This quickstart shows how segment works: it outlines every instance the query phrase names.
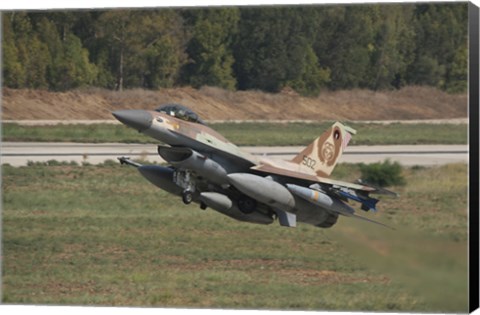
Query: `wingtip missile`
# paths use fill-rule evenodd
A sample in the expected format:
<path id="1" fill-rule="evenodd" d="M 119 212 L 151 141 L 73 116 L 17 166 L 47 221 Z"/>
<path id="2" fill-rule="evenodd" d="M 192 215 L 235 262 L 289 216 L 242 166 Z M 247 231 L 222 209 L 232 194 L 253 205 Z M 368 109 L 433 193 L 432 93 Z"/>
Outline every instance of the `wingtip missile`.
<path id="1" fill-rule="evenodd" d="M 397 197 L 401 196 L 397 193 L 381 187 L 371 184 L 366 182 L 361 179 L 357 179 L 355 182 L 358 184 L 363 185 L 370 187 L 374 189 L 375 190 L 370 192 L 373 194 L 378 194 L 385 195 L 393 197 Z"/>
<path id="2" fill-rule="evenodd" d="M 292 184 L 287 184 L 288 189 L 293 193 L 298 196 L 312 203 L 330 211 L 339 214 L 349 217 L 355 218 L 377 224 L 388 228 L 393 229 L 392 227 L 365 217 L 354 214 L 355 210 L 341 201 L 334 198 L 321 191 L 299 186 Z"/>
<path id="3" fill-rule="evenodd" d="M 354 193 L 349 192 L 341 190 L 338 190 L 337 193 L 343 197 L 352 200 L 356 201 L 360 203 L 361 203 L 361 209 L 365 211 L 370 211 L 377 212 L 376 205 L 379 201 L 378 199 L 368 197 L 368 196 L 364 197 L 361 197 Z"/>

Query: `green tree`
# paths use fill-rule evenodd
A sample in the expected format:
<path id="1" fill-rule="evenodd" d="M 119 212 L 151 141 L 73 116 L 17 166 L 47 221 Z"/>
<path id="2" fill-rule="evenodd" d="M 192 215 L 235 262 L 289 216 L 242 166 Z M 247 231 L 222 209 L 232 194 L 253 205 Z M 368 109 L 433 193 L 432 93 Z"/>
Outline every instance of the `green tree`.
<path id="1" fill-rule="evenodd" d="M 329 87 L 333 89 L 347 88 L 366 87 L 365 79 L 368 75 L 372 50 L 371 49 L 375 39 L 375 23 L 377 11 L 377 7 L 370 5 L 360 6 L 352 6 L 340 7 L 334 13 L 337 20 L 334 24 L 336 28 L 329 39 L 329 43 L 327 49 L 323 53 L 323 63 L 331 69 L 331 79 Z"/>
<path id="2" fill-rule="evenodd" d="M 31 88 L 48 88 L 47 75 L 47 68 L 49 64 L 50 59 L 50 55 L 47 47 L 44 43 L 40 41 L 36 35 L 32 35 L 28 40 L 25 45 L 24 49 L 29 51 L 28 56 L 25 61 L 26 61 L 25 66 L 26 78 L 25 83 L 26 87 Z"/>
<path id="3" fill-rule="evenodd" d="M 308 45 L 304 52 L 304 58 L 299 64 L 301 67 L 300 75 L 296 78 L 292 80 L 287 82 L 286 85 L 292 87 L 296 91 L 304 95 L 309 96 L 313 96 L 318 95 L 319 91 L 330 81 L 330 70 L 319 66 L 318 60 L 311 46 Z"/>
<path id="4" fill-rule="evenodd" d="M 97 74 L 96 66 L 89 60 L 88 50 L 83 47 L 80 39 L 71 32 L 67 22 L 62 22 L 61 27 L 57 27 L 52 18 L 49 19 L 47 14 L 40 18 L 36 18 L 37 22 L 36 27 L 39 40 L 47 46 L 50 58 L 47 63 L 47 68 L 46 77 L 50 88 L 56 90 L 64 90 L 92 84 L 96 78 Z M 59 15 L 54 13 L 54 18 L 61 17 L 63 21 L 65 16 L 68 17 L 68 14 Z"/>
<path id="5" fill-rule="evenodd" d="M 63 79 L 60 73 L 64 58 L 64 51 L 63 44 L 61 40 L 57 29 L 54 23 L 46 17 L 42 17 L 39 21 L 37 25 L 38 35 L 39 39 L 47 46 L 49 53 L 50 59 L 47 64 L 46 78 L 48 82 L 50 88 L 57 89 L 64 84 Z"/>
<path id="6" fill-rule="evenodd" d="M 374 5 L 308 6 L 196 9 L 128 10 L 35 12 L 12 12 L 3 14 L 2 69 L 5 85 L 14 88 L 46 88 L 63 90 L 85 85 L 92 85 L 121 90 L 125 87 L 159 88 L 187 84 L 197 87 L 209 85 L 232 89 L 259 89 L 275 93 L 288 85 L 303 95 L 316 95 L 322 88 L 339 89 L 361 88 L 382 89 L 399 88 L 407 84 L 431 85 L 452 93 L 463 92 L 467 89 L 468 48 L 467 43 L 467 3 L 462 3 L 436 4 Z"/>
<path id="7" fill-rule="evenodd" d="M 445 82 L 444 80 L 446 71 L 445 66 L 439 63 L 438 59 L 432 56 L 426 55 L 418 55 L 410 67 L 409 76 L 409 83 L 423 85 L 427 85 L 435 87 L 442 88 Z"/>
<path id="8" fill-rule="evenodd" d="M 181 28 L 181 20 L 178 14 L 172 10 L 150 11 L 118 10 L 104 12 L 97 21 L 97 28 L 99 35 L 111 49 L 109 56 L 111 68 L 116 78 L 115 88 L 121 90 L 125 86 L 134 86 L 155 87 L 155 83 L 164 86 L 171 86 L 175 80 L 181 65 L 185 62 L 185 56 L 183 52 L 183 48 L 185 41 L 185 35 Z M 165 50 L 174 53 L 174 57 L 165 58 Z"/>
<path id="9" fill-rule="evenodd" d="M 111 48 L 107 38 L 98 36 L 98 20 L 101 15 L 105 13 L 104 11 L 77 11 L 76 16 L 75 23 L 72 24 L 70 31 L 81 40 L 82 46 L 88 50 L 90 61 L 95 64 L 97 71 L 97 75 L 93 84 L 94 85 L 100 87 L 113 89 L 115 84 L 115 76 L 112 72 Z"/>
<path id="10" fill-rule="evenodd" d="M 318 93 L 318 88 L 328 81 L 329 72 L 328 68 L 322 68 L 309 43 L 309 38 L 313 37 L 314 31 L 306 26 L 308 23 L 302 23 L 302 17 L 305 12 L 304 8 L 289 8 L 275 7 L 273 8 L 251 8 L 241 9 L 241 19 L 239 25 L 239 32 L 234 49 L 234 55 L 236 60 L 235 69 L 240 89 L 260 89 L 271 92 L 276 92 L 285 86 L 289 85 L 305 94 L 313 94 Z M 315 17 L 307 14 L 309 18 Z"/>
<path id="11" fill-rule="evenodd" d="M 222 87 L 228 89 L 234 89 L 236 85 L 236 81 L 233 75 L 232 67 L 234 60 L 231 50 L 231 45 L 233 37 L 237 31 L 237 24 L 239 20 L 239 10 L 236 8 L 224 8 L 220 9 L 206 9 L 186 11 L 184 14 L 192 32 L 192 36 L 187 47 L 187 52 L 190 58 L 190 62 L 185 66 L 183 72 L 186 77 L 186 81 L 196 88 L 205 85 Z"/>
<path id="12" fill-rule="evenodd" d="M 371 65 L 369 70 L 370 76 L 368 87 L 376 90 L 381 89 L 398 88 L 406 84 L 406 74 L 408 65 L 413 61 L 414 53 L 414 30 L 412 25 L 414 5 L 382 5 L 375 7 L 378 9 L 376 39 L 371 49 Z"/>
<path id="13" fill-rule="evenodd" d="M 416 44 L 415 59 L 409 67 L 409 72 L 408 82 L 412 84 L 421 84 L 432 85 L 444 89 L 455 86 L 454 90 L 458 90 L 461 85 L 463 85 L 463 90 L 466 90 L 466 82 L 460 74 L 460 82 L 456 82 L 459 77 L 459 71 L 466 74 L 466 65 L 462 60 L 462 51 L 467 49 L 467 9 L 468 7 L 466 3 L 449 3 L 447 4 L 421 4 L 416 6 L 414 23 L 416 38 Z M 458 68 L 461 65 L 465 67 L 463 72 Z"/>
<path id="14" fill-rule="evenodd" d="M 114 64 L 116 80 L 115 89 L 119 90 L 123 90 L 124 82 L 124 77 L 125 55 L 130 53 L 129 46 L 131 39 L 136 34 L 132 34 L 127 30 L 132 24 L 132 19 L 133 11 L 127 10 L 114 10 L 110 11 L 106 11 L 99 19 L 97 24 L 100 38 L 104 37 L 108 45 L 110 45 L 112 50 L 112 63 Z"/>
<path id="15" fill-rule="evenodd" d="M 446 90 L 451 93 L 465 92 L 467 88 L 468 82 L 468 51 L 466 46 L 460 46 L 457 50 L 454 57 L 453 61 L 449 69 L 449 76 L 446 83 Z"/>
<path id="16" fill-rule="evenodd" d="M 282 84 L 286 79 L 288 62 L 286 44 L 288 36 L 287 32 L 289 21 L 285 20 L 285 8 L 241 8 L 241 19 L 239 25 L 239 32 L 234 50 L 235 64 L 235 71 L 240 89 L 259 89 L 271 92 L 277 92 L 282 88 Z"/>
<path id="17" fill-rule="evenodd" d="M 170 10 L 162 10 L 154 12 L 144 12 L 142 19 L 138 23 L 141 33 L 134 45 L 137 49 L 137 53 L 129 61 L 131 65 L 130 84 L 149 88 L 170 87 L 177 83 L 181 68 L 187 61 L 187 56 L 185 52 L 185 48 L 188 38 L 183 26 L 183 21 L 180 15 L 176 11 Z"/>
<path id="18" fill-rule="evenodd" d="M 20 88 L 24 86 L 25 80 L 25 70 L 23 66 L 18 57 L 18 50 L 16 46 L 14 35 L 11 26 L 11 14 L 3 14 L 2 19 L 3 36 L 2 37 L 3 73 L 3 79 L 5 86 L 13 88 Z"/>
<path id="19" fill-rule="evenodd" d="M 22 87 L 33 88 L 48 88 L 47 78 L 46 80 L 47 67 L 50 60 L 50 57 L 48 49 L 44 43 L 39 39 L 37 34 L 33 28 L 30 17 L 26 12 L 15 12 L 10 15 L 11 26 L 15 39 L 15 45 L 17 49 L 18 56 L 18 60 L 22 65 L 24 69 L 24 78 Z"/>
<path id="20" fill-rule="evenodd" d="M 185 55 L 181 51 L 176 43 L 173 42 L 176 40 L 169 36 L 165 36 L 160 38 L 146 50 L 144 55 L 146 64 L 146 69 L 144 73 L 145 79 L 145 86 L 150 88 L 167 87 L 173 87 L 179 75 L 179 70 L 185 59 Z"/>
<path id="21" fill-rule="evenodd" d="M 57 29 L 57 33 L 62 41 L 66 41 L 68 34 L 71 33 L 73 27 L 81 14 L 81 12 L 63 10 L 65 11 L 54 11 L 46 13 L 30 13 L 29 15 L 31 19 L 34 24 L 38 24 L 37 20 L 42 20 L 40 19 L 47 18 Z"/>
<path id="22" fill-rule="evenodd" d="M 83 48 L 79 38 L 69 32 L 66 36 L 63 46 L 63 57 L 56 66 L 58 72 L 57 75 L 58 80 L 55 85 L 56 89 L 64 90 L 89 85 L 95 80 L 97 73 L 96 66 L 89 61 L 88 52 L 85 48 Z"/>

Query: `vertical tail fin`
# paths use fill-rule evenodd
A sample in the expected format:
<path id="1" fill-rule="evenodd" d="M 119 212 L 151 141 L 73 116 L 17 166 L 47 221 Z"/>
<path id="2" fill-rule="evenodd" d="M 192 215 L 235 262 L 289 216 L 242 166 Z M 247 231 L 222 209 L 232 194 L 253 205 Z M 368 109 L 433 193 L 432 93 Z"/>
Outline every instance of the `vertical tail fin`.
<path id="1" fill-rule="evenodd" d="M 337 162 L 351 138 L 351 134 L 356 134 L 355 130 L 338 122 L 336 122 L 326 131 L 316 139 L 293 159 L 291 162 L 301 165 L 310 169 L 310 173 L 313 169 L 317 176 L 326 177 L 330 176 Z"/>

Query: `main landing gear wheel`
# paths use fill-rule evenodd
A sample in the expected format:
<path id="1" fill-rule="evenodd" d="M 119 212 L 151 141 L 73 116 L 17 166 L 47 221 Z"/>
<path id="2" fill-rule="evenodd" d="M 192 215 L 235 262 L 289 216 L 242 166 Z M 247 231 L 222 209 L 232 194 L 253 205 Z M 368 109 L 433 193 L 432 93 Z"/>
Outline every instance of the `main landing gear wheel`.
<path id="1" fill-rule="evenodd" d="M 190 190 L 185 190 L 182 194 L 182 200 L 184 203 L 185 204 L 190 204 L 193 200 L 193 192 L 189 191 Z"/>
<path id="2" fill-rule="evenodd" d="M 249 214 L 255 211 L 257 206 L 257 202 L 254 199 L 244 196 L 238 199 L 238 207 L 240 211 L 246 214 Z"/>

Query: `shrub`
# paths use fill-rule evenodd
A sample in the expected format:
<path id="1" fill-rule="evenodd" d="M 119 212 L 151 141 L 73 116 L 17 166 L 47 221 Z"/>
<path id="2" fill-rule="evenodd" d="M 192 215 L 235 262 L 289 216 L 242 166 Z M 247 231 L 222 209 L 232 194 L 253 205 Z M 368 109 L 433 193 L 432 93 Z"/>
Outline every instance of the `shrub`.
<path id="1" fill-rule="evenodd" d="M 362 181 L 369 184 L 377 185 L 383 187 L 388 186 L 401 185 L 405 185 L 405 180 L 402 174 L 402 169 L 401 165 L 397 162 L 392 163 L 388 158 L 382 163 L 364 164 L 360 164 L 360 170 L 362 175 Z"/>
<path id="2" fill-rule="evenodd" d="M 111 159 L 108 159 L 103 162 L 104 163 L 99 164 L 100 166 L 105 167 L 109 167 L 116 166 L 120 164 L 119 162 Z"/>

